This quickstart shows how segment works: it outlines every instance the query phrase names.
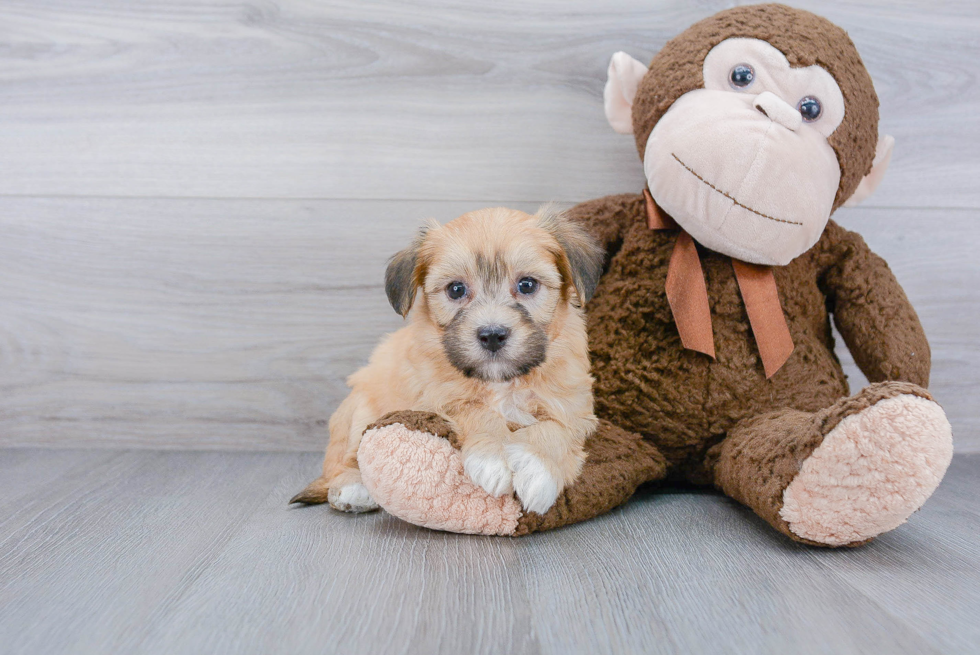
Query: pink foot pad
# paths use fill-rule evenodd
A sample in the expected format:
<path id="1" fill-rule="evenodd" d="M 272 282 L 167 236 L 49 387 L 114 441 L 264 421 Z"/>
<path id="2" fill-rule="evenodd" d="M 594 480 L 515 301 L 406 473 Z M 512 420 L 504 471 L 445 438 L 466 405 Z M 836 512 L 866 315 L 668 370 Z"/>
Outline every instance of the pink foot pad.
<path id="1" fill-rule="evenodd" d="M 928 399 L 906 394 L 883 400 L 860 412 L 845 418 L 827 434 L 822 443 L 803 463 L 800 471 L 784 492 L 781 514 L 792 532 L 808 540 L 833 546 L 838 546 L 861 542 L 901 525 L 915 511 L 921 507 L 937 487 L 953 456 L 951 427 L 941 407 Z"/>
<path id="2" fill-rule="evenodd" d="M 391 514 L 407 522 L 432 529 L 461 533 L 492 535 L 514 535 L 522 512 L 519 502 L 511 495 L 495 497 L 471 482 L 464 472 L 460 453 L 445 439 L 426 432 L 411 430 L 398 423 L 365 431 L 358 452 L 358 461 L 363 483 L 377 503 Z"/>

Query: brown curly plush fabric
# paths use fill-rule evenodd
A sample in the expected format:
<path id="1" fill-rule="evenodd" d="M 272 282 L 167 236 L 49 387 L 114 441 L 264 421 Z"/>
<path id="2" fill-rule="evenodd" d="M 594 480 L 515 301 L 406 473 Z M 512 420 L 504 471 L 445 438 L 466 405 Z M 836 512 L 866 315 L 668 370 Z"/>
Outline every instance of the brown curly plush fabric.
<path id="1" fill-rule="evenodd" d="M 917 316 L 885 261 L 870 251 L 861 237 L 830 221 L 818 243 L 786 266 L 773 268 L 780 301 L 795 348 L 785 365 L 767 380 L 730 258 L 698 246 L 708 296 L 716 358 L 683 348 L 664 288 L 677 230 L 649 230 L 643 195 L 625 194 L 584 202 L 571 210 L 572 219 L 580 221 L 607 251 L 606 270 L 587 309 L 593 369 L 596 413 L 603 422 L 596 444 L 617 440 L 609 425 L 642 438 L 647 448 L 637 449 L 636 466 L 650 474 L 649 481 L 666 478 L 713 485 L 752 508 L 778 530 L 801 542 L 780 516 L 784 492 L 804 462 L 840 420 L 883 399 L 902 394 L 925 397 L 930 367 L 930 349 Z M 854 46 L 843 30 L 819 16 L 780 5 L 759 5 L 725 10 L 696 24 L 662 47 L 640 85 L 632 107 L 634 132 L 641 158 L 654 125 L 680 96 L 703 85 L 702 68 L 708 51 L 726 38 L 743 37 L 765 40 L 785 54 L 793 67 L 821 65 L 837 79 L 846 103 L 845 118 L 829 139 L 840 163 L 841 177 L 834 208 L 848 198 L 872 165 L 877 137 L 878 101 L 870 78 Z M 830 315 L 860 367 L 873 385 L 853 399 L 834 349 Z M 568 507 L 559 507 L 530 528 L 554 527 L 571 514 Z M 663 456 L 666 466 L 648 469 L 649 445 Z M 572 496 L 572 510 L 591 512 L 599 507 Z M 617 475 L 629 475 L 629 457 L 623 457 Z M 583 476 L 595 476 L 588 461 Z"/>
<path id="2" fill-rule="evenodd" d="M 778 4 L 762 4 L 725 10 L 697 23 L 667 43 L 653 59 L 634 99 L 633 122 L 637 148 L 642 159 L 649 135 L 660 118 L 680 96 L 689 91 L 703 87 L 702 71 L 705 57 L 714 46 L 729 38 L 754 38 L 768 42 L 784 54 L 792 67 L 822 66 L 835 77 L 844 97 L 846 112 L 844 119 L 829 140 L 837 155 L 841 171 L 841 178 L 834 206 L 835 210 L 854 192 L 861 180 L 871 169 L 877 143 L 878 101 L 871 79 L 853 43 L 844 30 L 822 17 Z"/>
<path id="3" fill-rule="evenodd" d="M 587 310 L 598 416 L 653 443 L 666 460 L 665 477 L 718 486 L 795 539 L 778 516 L 784 491 L 806 457 L 841 418 L 899 392 L 929 397 L 921 388 L 929 384 L 930 350 L 917 316 L 884 260 L 872 253 L 860 236 L 830 221 L 819 243 L 787 266 L 774 269 L 780 299 L 796 349 L 781 369 L 769 380 L 765 376 L 729 257 L 699 247 L 714 328 L 716 359 L 683 348 L 665 294 L 666 275 L 676 232 L 649 230 L 643 195 L 624 194 L 582 203 L 570 211 L 607 247 L 608 267 Z M 848 385 L 834 350 L 830 313 L 856 360 L 871 382 L 906 381 L 869 388 L 868 395 L 847 399 Z M 726 457 L 747 448 L 753 456 Z"/>
<path id="4" fill-rule="evenodd" d="M 729 257 L 700 248 L 715 335 L 716 359 L 683 348 L 664 291 L 667 268 L 677 232 L 648 230 L 642 194 L 609 197 L 580 204 L 571 213 L 601 239 L 612 257 L 588 309 L 597 414 L 626 429 L 653 437 L 679 477 L 702 480 L 700 461 L 705 450 L 724 437 L 738 421 L 783 406 L 811 412 L 828 406 L 849 393 L 845 377 L 833 349 L 829 310 L 857 362 L 871 381 L 904 380 L 927 386 L 930 364 L 929 346 L 913 308 L 885 262 L 868 248 L 861 237 L 830 221 L 819 243 L 787 266 L 774 269 L 781 302 L 796 348 L 784 366 L 770 380 L 766 380 Z"/>
<path id="5" fill-rule="evenodd" d="M 664 288 L 677 230 L 649 230 L 643 195 L 625 194 L 584 202 L 571 210 L 572 218 L 582 223 L 607 251 L 606 270 L 587 309 L 597 415 L 604 421 L 594 443 L 617 441 L 619 434 L 640 435 L 645 448 L 636 448 L 635 464 L 651 481 L 664 478 L 713 485 L 748 506 L 784 534 L 803 542 L 780 516 L 784 492 L 807 459 L 841 420 L 882 400 L 905 394 L 927 398 L 931 353 L 917 316 L 885 261 L 870 251 L 861 237 L 830 220 L 817 244 L 787 265 L 773 268 L 781 304 L 795 348 L 786 363 L 767 380 L 730 258 L 698 246 L 714 334 L 715 358 L 683 348 Z M 641 82 L 633 106 L 633 127 L 641 158 L 654 125 L 682 94 L 703 87 L 702 67 L 709 50 L 728 37 L 763 39 L 784 53 L 793 67 L 821 65 L 837 79 L 846 103 L 845 118 L 829 139 L 842 169 L 834 209 L 849 197 L 872 165 L 877 137 L 878 102 L 869 76 L 847 33 L 823 18 L 778 4 L 732 8 L 699 22 L 663 46 Z M 830 315 L 871 386 L 851 399 L 843 370 L 835 354 Z M 600 507 L 574 496 L 574 486 L 568 495 L 572 505 L 558 507 L 528 529 L 552 527 Z M 666 466 L 649 468 L 651 445 L 662 456 Z M 620 457 L 617 476 L 630 475 L 630 457 Z M 590 460 L 583 475 L 596 486 Z M 603 499 L 602 507 L 624 502 L 628 494 L 615 501 Z M 631 436 L 621 444 L 640 444 Z"/>

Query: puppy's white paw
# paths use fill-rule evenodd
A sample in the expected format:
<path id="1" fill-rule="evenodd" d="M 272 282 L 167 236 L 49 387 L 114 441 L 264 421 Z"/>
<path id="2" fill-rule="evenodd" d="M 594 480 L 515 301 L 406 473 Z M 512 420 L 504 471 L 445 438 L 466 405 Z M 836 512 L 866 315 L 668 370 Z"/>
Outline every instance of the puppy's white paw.
<path id="1" fill-rule="evenodd" d="M 464 471 L 472 481 L 493 496 L 501 496 L 513 492 L 511 471 L 506 461 L 502 458 L 481 453 L 471 453 L 464 458 Z"/>
<path id="2" fill-rule="evenodd" d="M 375 510 L 380 507 L 372 498 L 367 489 L 360 483 L 351 483 L 338 488 L 331 488 L 328 493 L 328 501 L 331 507 L 337 510 L 352 513 L 361 513 Z"/>
<path id="3" fill-rule="evenodd" d="M 525 510 L 537 513 L 543 514 L 554 505 L 559 493 L 558 482 L 548 470 L 544 462 L 538 457 L 530 452 L 522 444 L 508 444 L 506 448 L 509 466 L 513 471 L 513 484 Z"/>

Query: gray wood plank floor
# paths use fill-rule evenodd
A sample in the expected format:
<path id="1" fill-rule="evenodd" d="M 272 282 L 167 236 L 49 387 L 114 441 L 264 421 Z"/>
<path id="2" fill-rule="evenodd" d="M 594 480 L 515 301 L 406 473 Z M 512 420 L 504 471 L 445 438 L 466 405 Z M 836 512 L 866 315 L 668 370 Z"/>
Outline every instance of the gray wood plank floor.
<path id="1" fill-rule="evenodd" d="M 980 640 L 980 539 L 980 513 L 974 500 L 980 488 L 980 455 L 958 455 L 937 494 L 905 525 L 862 548 L 831 551 L 798 546 L 776 534 L 744 508 L 711 492 L 646 490 L 621 509 L 582 525 L 520 539 L 473 537 L 434 532 L 410 526 L 383 513 L 348 517 L 325 508 L 287 509 L 285 501 L 319 465 L 316 454 L 0 449 L 0 651 L 6 654 L 109 653 L 599 653 L 974 653 Z"/>

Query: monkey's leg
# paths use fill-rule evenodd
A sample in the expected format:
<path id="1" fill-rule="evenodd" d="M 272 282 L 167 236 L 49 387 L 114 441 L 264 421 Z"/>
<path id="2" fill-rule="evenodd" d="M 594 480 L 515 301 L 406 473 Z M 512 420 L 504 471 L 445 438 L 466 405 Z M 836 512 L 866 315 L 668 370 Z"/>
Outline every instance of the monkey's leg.
<path id="1" fill-rule="evenodd" d="M 375 500 L 388 512 L 411 523 L 434 529 L 464 533 L 520 536 L 585 520 L 606 512 L 625 502 L 641 483 L 664 478 L 667 464 L 662 456 L 639 436 L 620 429 L 604 421 L 586 443 L 587 459 L 580 477 L 560 494 L 555 504 L 543 515 L 524 511 L 514 495 L 492 496 L 466 478 L 451 424 L 436 415 L 418 412 L 398 412 L 387 416 L 369 427 L 362 440 L 358 456 L 363 482 Z"/>
<path id="2" fill-rule="evenodd" d="M 824 546 L 857 546 L 901 524 L 926 501 L 938 485 L 952 457 L 951 428 L 941 408 L 925 390 L 911 383 L 887 382 L 870 385 L 857 394 L 816 413 L 784 409 L 741 421 L 722 442 L 710 449 L 706 463 L 715 476 L 715 485 L 734 499 L 746 505 L 782 533 L 799 542 Z"/>

